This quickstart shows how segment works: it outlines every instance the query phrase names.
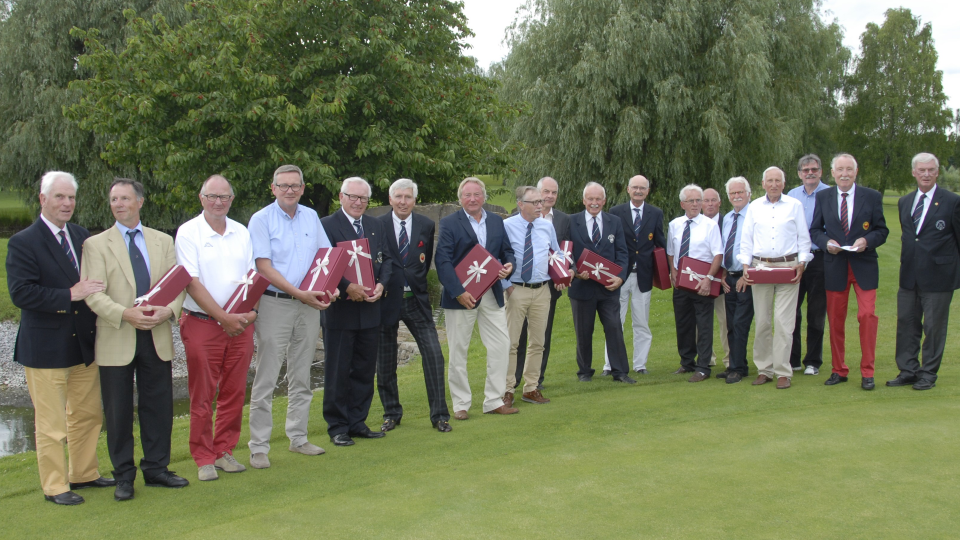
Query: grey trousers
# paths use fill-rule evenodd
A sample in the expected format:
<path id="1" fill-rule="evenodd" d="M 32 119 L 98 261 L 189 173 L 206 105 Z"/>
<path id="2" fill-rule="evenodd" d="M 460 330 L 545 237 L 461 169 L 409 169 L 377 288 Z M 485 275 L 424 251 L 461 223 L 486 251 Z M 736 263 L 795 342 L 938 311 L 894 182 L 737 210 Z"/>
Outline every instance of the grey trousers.
<path id="1" fill-rule="evenodd" d="M 901 374 L 935 382 L 945 348 L 949 315 L 953 292 L 929 292 L 900 288 L 897 297 L 898 310 L 896 340 L 896 362 Z M 924 338 L 922 342 L 922 366 L 920 360 L 922 334 Z"/>

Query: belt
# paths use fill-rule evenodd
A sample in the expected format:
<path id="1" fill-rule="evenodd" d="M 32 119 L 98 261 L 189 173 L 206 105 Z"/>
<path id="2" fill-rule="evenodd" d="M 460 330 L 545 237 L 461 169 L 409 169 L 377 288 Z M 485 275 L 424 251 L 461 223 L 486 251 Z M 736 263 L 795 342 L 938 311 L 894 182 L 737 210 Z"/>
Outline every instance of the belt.
<path id="1" fill-rule="evenodd" d="M 730 276 L 739 277 L 743 275 L 743 271 L 729 271 L 726 273 Z"/>
<path id="2" fill-rule="evenodd" d="M 548 281 L 542 281 L 544 282 L 534 283 L 514 282 L 510 282 L 514 285 L 519 286 L 526 288 L 537 289 L 550 282 Z"/>
<path id="3" fill-rule="evenodd" d="M 266 290 L 262 293 L 265 295 L 282 299 L 294 299 L 291 295 L 281 292 L 277 292 L 269 290 Z"/>
<path id="4" fill-rule="evenodd" d="M 754 256 L 754 259 L 763 262 L 771 263 L 784 262 L 791 262 L 797 260 L 797 254 L 795 253 L 786 256 L 780 257 L 774 257 L 770 258 L 760 257 Z"/>
<path id="5" fill-rule="evenodd" d="M 183 310 L 186 314 L 197 318 L 201 320 L 213 320 L 213 318 L 205 313 L 187 310 Z"/>

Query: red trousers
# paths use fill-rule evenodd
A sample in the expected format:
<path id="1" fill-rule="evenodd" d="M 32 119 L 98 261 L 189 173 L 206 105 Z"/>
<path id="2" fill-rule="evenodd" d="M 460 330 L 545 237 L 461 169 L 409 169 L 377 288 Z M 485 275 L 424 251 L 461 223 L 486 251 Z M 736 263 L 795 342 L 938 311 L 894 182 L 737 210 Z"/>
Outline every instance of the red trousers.
<path id="1" fill-rule="evenodd" d="M 833 372 L 845 378 L 848 374 L 849 370 L 844 360 L 845 354 L 845 323 L 848 309 L 849 287 L 853 285 L 856 296 L 858 309 L 857 316 L 861 349 L 861 360 L 860 367 L 862 377 L 873 377 L 875 360 L 878 323 L 878 318 L 875 313 L 876 290 L 864 290 L 857 283 L 852 270 L 848 265 L 848 280 L 846 289 L 842 291 L 826 291 L 827 307 L 827 314 L 829 322 Z"/>
<path id="2" fill-rule="evenodd" d="M 190 423 L 189 446 L 191 454 L 198 466 L 211 465 L 224 453 L 232 453 L 238 442 L 242 425 L 242 418 L 247 376 L 253 353 L 253 325 L 248 326 L 242 334 L 231 339 L 215 320 L 203 320 L 185 313 L 180 320 L 181 338 L 185 347 L 187 361 L 190 402 Z M 213 423 L 213 403 L 216 399 L 216 427 Z"/>

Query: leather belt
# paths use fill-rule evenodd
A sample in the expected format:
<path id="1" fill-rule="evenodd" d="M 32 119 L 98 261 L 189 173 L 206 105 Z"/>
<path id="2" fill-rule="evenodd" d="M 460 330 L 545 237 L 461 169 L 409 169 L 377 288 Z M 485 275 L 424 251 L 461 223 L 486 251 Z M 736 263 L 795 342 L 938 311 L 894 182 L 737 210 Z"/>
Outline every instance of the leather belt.
<path id="1" fill-rule="evenodd" d="M 760 257 L 754 256 L 754 259 L 759 261 L 768 263 L 789 262 L 796 261 L 798 257 L 796 253 L 781 257 L 774 257 L 770 258 Z"/>
<path id="2" fill-rule="evenodd" d="M 281 292 L 277 292 L 269 290 L 265 290 L 263 293 L 264 295 L 274 297 L 281 299 L 294 299 L 291 295 Z"/>
<path id="3" fill-rule="evenodd" d="M 537 289 L 550 282 L 546 281 L 541 282 L 537 283 L 512 282 L 513 286 L 514 285 L 532 289 Z"/>
<path id="4" fill-rule="evenodd" d="M 736 277 L 740 277 L 743 275 L 743 271 L 729 271 L 726 273 L 730 276 Z"/>
<path id="5" fill-rule="evenodd" d="M 188 310 L 185 309 L 184 312 L 188 315 L 192 316 L 201 320 L 213 320 L 213 318 L 205 313 Z"/>

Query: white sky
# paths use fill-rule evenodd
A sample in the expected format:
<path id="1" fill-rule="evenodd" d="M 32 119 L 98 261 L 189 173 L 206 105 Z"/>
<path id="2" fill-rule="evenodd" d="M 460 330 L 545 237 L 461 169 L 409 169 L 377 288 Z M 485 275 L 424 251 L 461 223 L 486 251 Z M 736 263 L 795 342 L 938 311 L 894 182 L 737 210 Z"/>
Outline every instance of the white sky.
<path id="1" fill-rule="evenodd" d="M 909 7 L 914 15 L 920 17 L 922 23 L 931 22 L 936 46 L 939 56 L 938 67 L 943 73 L 944 90 L 948 99 L 947 104 L 953 110 L 960 108 L 960 2 L 953 0 L 913 0 Z M 515 19 L 517 9 L 525 0 L 464 0 L 464 10 L 470 29 L 477 35 L 467 42 L 473 47 L 466 52 L 477 58 L 480 66 L 485 69 L 492 63 L 501 60 L 508 52 L 504 43 L 505 29 Z M 824 0 L 824 9 L 830 11 L 826 20 L 836 18 L 844 28 L 844 44 L 857 54 L 859 50 L 859 39 L 868 22 L 883 24 L 885 9 L 901 7 L 904 3 L 893 0 Z"/>

